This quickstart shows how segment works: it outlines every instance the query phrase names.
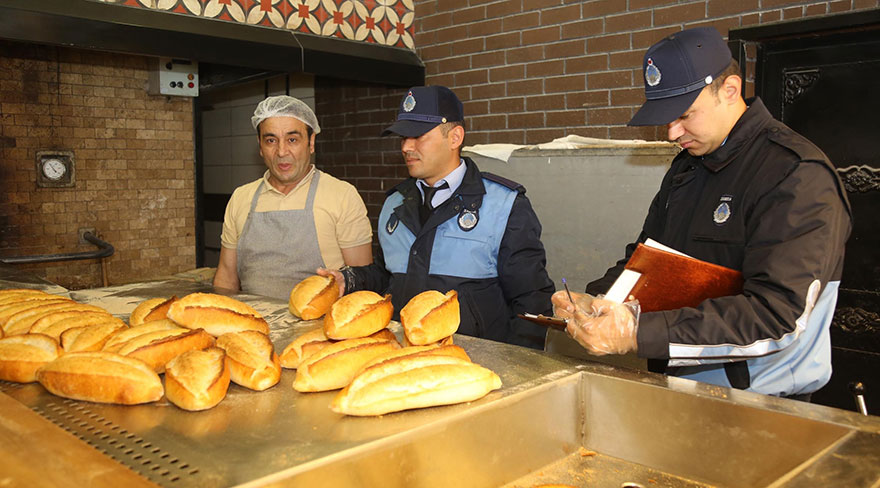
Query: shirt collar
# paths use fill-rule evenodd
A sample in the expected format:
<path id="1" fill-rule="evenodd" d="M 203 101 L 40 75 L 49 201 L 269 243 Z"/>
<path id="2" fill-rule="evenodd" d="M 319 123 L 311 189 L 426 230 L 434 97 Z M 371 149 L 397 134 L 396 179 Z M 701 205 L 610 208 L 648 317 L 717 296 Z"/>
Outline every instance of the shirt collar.
<path id="1" fill-rule="evenodd" d="M 437 181 L 433 186 L 437 187 L 441 185 L 445 182 L 448 184 L 448 188 L 437 191 L 432 199 L 432 206 L 437 207 L 451 197 L 461 184 L 465 175 L 467 167 L 463 160 L 460 159 L 460 164 L 444 178 Z M 416 186 L 420 193 L 421 199 L 425 198 L 422 188 L 422 184 L 429 186 L 424 180 L 418 178 Z"/>
<path id="2" fill-rule="evenodd" d="M 284 196 L 284 194 L 278 190 L 270 183 L 269 179 L 270 173 L 268 169 L 264 172 L 263 179 L 263 187 L 260 193 L 273 192 Z M 309 184 L 316 169 L 315 165 L 311 164 L 308 172 L 292 191 L 291 191 L 286 195 L 291 195 L 304 185 Z"/>

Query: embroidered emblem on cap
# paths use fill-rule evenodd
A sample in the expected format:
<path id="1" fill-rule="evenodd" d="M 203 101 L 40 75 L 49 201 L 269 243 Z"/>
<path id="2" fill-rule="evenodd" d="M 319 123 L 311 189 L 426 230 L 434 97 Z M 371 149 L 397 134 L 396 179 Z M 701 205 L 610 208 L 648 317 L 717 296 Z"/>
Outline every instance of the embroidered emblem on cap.
<path id="1" fill-rule="evenodd" d="M 661 77 L 661 73 L 659 69 L 654 65 L 652 58 L 648 58 L 646 67 L 645 72 L 645 77 L 646 81 L 649 86 L 656 86 L 660 83 Z"/>
<path id="2" fill-rule="evenodd" d="M 720 199 L 720 203 L 716 208 L 713 213 L 713 220 L 716 224 L 720 225 L 726 223 L 729 219 L 731 215 L 731 211 L 730 206 L 728 202 L 732 201 L 732 196 L 728 195 L 723 195 Z"/>
<path id="3" fill-rule="evenodd" d="M 416 105 L 416 101 L 411 91 L 409 91 L 403 103 L 403 108 L 405 112 L 410 112 L 414 109 Z"/>
<path id="4" fill-rule="evenodd" d="M 458 224 L 461 230 L 466 232 L 472 230 L 478 223 L 479 218 L 478 214 L 478 210 L 474 210 L 462 209 L 462 210 L 458 218 Z"/>
<path id="5" fill-rule="evenodd" d="M 389 218 L 386 224 L 386 230 L 388 234 L 392 234 L 396 229 L 399 223 L 399 219 L 396 214 L 392 213 Z"/>

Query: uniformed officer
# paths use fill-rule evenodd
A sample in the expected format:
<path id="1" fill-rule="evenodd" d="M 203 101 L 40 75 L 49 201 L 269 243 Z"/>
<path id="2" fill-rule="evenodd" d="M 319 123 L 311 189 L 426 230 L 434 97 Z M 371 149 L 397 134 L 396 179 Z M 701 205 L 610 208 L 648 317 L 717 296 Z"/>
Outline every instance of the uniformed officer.
<path id="1" fill-rule="evenodd" d="M 402 155 L 411 177 L 389 191 L 379 217 L 378 230 L 380 250 L 374 265 L 344 269 L 342 274 L 335 272 L 347 292 L 365 289 L 391 294 L 396 314 L 414 295 L 427 290 L 447 291 L 454 288 L 458 293 L 461 313 L 459 333 L 537 348 L 543 347 L 545 331 L 542 327 L 517 318 L 516 313 L 550 313 L 550 299 L 554 286 L 545 269 L 545 251 L 540 239 L 541 227 L 522 185 L 479 170 L 472 160 L 460 155 L 465 135 L 464 116 L 461 102 L 451 90 L 443 86 L 411 87 L 401 101 L 397 121 L 382 133 L 400 135 Z"/>
<path id="2" fill-rule="evenodd" d="M 834 310 L 843 264 L 844 246 L 851 228 L 851 210 L 837 172 L 820 149 L 772 117 L 759 99 L 743 100 L 741 72 L 724 41 L 714 27 L 689 29 L 667 37 L 648 49 L 643 61 L 646 101 L 629 125 L 667 125 L 668 137 L 684 149 L 673 161 L 650 208 L 637 243 L 650 238 L 696 258 L 742 271 L 744 283 L 742 294 L 705 300 L 696 307 L 634 314 L 624 305 L 596 299 L 588 309 L 579 308 L 568 326 L 568 333 L 595 354 L 620 354 L 635 350 L 655 368 L 672 375 L 774 395 L 806 399 L 829 380 L 831 374 L 829 326 Z M 600 279 L 587 285 L 587 293 L 605 293 L 618 276 L 635 248 L 635 242 L 627 247 L 625 256 Z M 575 309 L 563 291 L 552 297 L 558 316 L 569 317 Z"/>

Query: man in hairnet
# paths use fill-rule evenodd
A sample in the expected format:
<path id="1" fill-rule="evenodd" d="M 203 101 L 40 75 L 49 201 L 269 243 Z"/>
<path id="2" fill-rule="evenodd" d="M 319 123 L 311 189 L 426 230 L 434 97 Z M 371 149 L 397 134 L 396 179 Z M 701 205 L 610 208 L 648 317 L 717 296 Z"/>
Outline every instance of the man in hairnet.
<path id="1" fill-rule="evenodd" d="M 258 137 L 259 152 L 268 168 L 262 178 L 237 188 L 228 202 L 221 237 L 222 244 L 219 263 L 213 284 L 217 287 L 288 300 L 291 289 L 301 280 L 315 273 L 317 268 L 367 265 L 372 262 L 371 240 L 372 234 L 364 203 L 354 186 L 319 170 L 312 164 L 311 157 L 315 150 L 315 138 L 320 129 L 316 116 L 310 107 L 300 100 L 289 96 L 272 96 L 259 103 L 251 120 Z"/>

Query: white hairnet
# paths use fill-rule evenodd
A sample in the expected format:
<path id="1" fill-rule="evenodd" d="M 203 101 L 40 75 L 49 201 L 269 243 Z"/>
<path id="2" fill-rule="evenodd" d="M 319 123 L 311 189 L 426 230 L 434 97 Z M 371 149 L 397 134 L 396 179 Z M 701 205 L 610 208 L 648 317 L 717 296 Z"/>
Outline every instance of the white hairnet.
<path id="1" fill-rule="evenodd" d="M 311 127 L 315 134 L 320 133 L 320 128 L 315 114 L 307 104 L 300 100 L 290 96 L 283 95 L 269 97 L 259 103 L 255 110 L 251 120 L 255 131 L 261 122 L 266 119 L 272 117 L 291 117 L 299 120 Z"/>

